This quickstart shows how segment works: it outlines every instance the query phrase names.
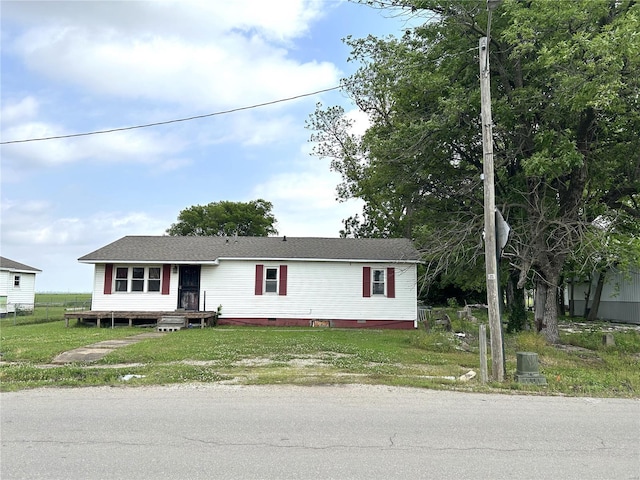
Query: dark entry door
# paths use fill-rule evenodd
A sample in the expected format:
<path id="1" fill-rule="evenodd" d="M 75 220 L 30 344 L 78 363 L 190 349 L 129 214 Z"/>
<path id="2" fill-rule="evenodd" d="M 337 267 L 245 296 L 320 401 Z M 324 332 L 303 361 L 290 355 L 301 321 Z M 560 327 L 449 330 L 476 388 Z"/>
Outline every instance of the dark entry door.
<path id="1" fill-rule="evenodd" d="M 199 306 L 200 273 L 200 265 L 181 265 L 179 275 L 179 285 L 178 308 L 188 310 L 199 311 Z"/>

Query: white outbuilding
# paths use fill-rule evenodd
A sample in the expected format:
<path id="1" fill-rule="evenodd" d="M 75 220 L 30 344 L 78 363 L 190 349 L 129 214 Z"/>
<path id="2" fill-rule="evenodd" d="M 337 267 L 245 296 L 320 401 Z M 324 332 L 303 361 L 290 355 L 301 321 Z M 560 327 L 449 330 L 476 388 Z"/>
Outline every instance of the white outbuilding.
<path id="1" fill-rule="evenodd" d="M 0 257 L 0 314 L 5 315 L 8 313 L 13 313 L 17 310 L 33 310 L 35 302 L 35 288 L 36 274 L 41 273 L 41 270 L 4 257 Z"/>

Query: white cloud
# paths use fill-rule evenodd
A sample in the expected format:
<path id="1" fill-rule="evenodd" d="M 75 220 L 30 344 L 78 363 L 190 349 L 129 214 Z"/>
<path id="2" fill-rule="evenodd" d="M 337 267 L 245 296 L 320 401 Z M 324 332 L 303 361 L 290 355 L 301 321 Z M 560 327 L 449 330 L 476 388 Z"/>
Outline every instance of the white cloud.
<path id="1" fill-rule="evenodd" d="M 33 96 L 25 96 L 19 100 L 12 102 L 13 101 L 4 102 L 0 111 L 0 119 L 2 123 L 3 130 L 8 127 L 16 123 L 29 120 L 35 117 L 38 113 L 39 103 Z"/>
<path id="2" fill-rule="evenodd" d="M 297 0 L 212 2 L 203 0 L 138 2 L 125 1 L 45 2 L 7 2 L 3 7 L 3 49 L 46 79 L 53 79 L 55 87 L 15 100 L 3 110 L 3 141 L 57 136 L 159 121 L 271 101 L 333 86 L 338 83 L 340 72 L 332 63 L 312 60 L 300 61 L 291 57 L 289 49 L 328 8 L 319 0 Z M 89 137 L 2 146 L 4 181 L 16 181 L 29 169 L 90 162 L 144 162 L 154 166 L 156 172 L 177 169 L 187 165 L 186 146 L 207 145 L 238 141 L 247 147 L 285 140 L 295 126 L 293 117 L 285 113 L 296 101 L 260 109 L 260 114 L 232 115 L 208 128 L 195 122 L 188 124 L 188 136 L 169 138 L 153 129 Z M 72 107 L 62 104 L 67 90 L 80 87 L 68 101 Z M 75 126 L 71 126 L 66 119 L 73 116 Z"/>
<path id="3" fill-rule="evenodd" d="M 336 186 L 341 180 L 340 175 L 329 171 L 328 166 L 321 160 L 314 158 L 295 161 L 295 171 L 276 174 L 271 177 L 265 182 L 255 187 L 253 191 L 254 198 L 266 198 L 274 204 L 274 215 L 278 221 L 277 229 L 280 235 L 336 237 L 343 226 L 342 220 L 362 211 L 362 202 L 358 200 L 350 200 L 346 202 L 338 202 L 336 198 Z M 306 145 L 303 150 L 307 149 Z"/>
<path id="4" fill-rule="evenodd" d="M 369 117 L 366 113 L 359 109 L 353 109 L 345 112 L 345 117 L 352 122 L 353 122 L 350 131 L 354 135 L 361 136 L 365 134 L 367 129 L 371 126 L 371 122 Z"/>
<path id="5" fill-rule="evenodd" d="M 20 7 L 13 5 L 8 11 L 9 15 L 23 16 L 29 28 L 12 43 L 13 50 L 32 68 L 52 78 L 82 86 L 85 90 L 121 98 L 146 99 L 203 109 L 223 108 L 262 102 L 336 85 L 340 74 L 332 63 L 311 61 L 299 62 L 289 57 L 285 45 L 308 29 L 309 23 L 320 15 L 319 1 L 292 0 L 275 2 L 247 1 L 228 2 L 108 2 L 108 10 L 102 2 L 73 2 L 73 8 L 65 7 L 54 11 L 45 5 L 37 12 L 42 16 L 36 17 L 29 6 Z M 136 28 L 132 28 L 132 17 L 136 19 Z"/>
<path id="6" fill-rule="evenodd" d="M 23 203 L 3 200 L 2 213 L 2 226 L 1 239 L 3 247 L 12 247 L 17 246 L 30 247 L 35 250 L 44 245 L 49 246 L 74 245 L 89 245 L 94 244 L 100 246 L 108 239 L 133 233 L 138 234 L 162 234 L 166 228 L 167 220 L 154 218 L 143 212 L 97 212 L 85 218 L 75 217 L 56 217 L 56 206 L 47 201 L 36 200 Z"/>
<path id="7" fill-rule="evenodd" d="M 85 25 L 94 30 L 106 26 L 115 26 L 125 34 L 138 34 L 151 35 L 169 32 L 195 40 L 205 39 L 217 34 L 234 29 L 246 32 L 256 31 L 273 40 L 285 41 L 303 34 L 308 30 L 309 23 L 323 14 L 323 2 L 319 0 L 274 0 L 267 2 L 256 0 L 215 1 L 207 0 L 159 0 L 148 2 L 86 0 L 80 5 L 77 1 L 57 2 L 7 2 L 3 7 L 3 15 L 8 16 L 24 24 L 50 24 L 68 27 L 80 24 Z"/>
<path id="8" fill-rule="evenodd" d="M 292 131 L 297 129 L 297 119 L 289 115 L 281 115 L 270 120 L 257 121 L 248 123 L 244 119 L 242 120 L 243 125 L 237 125 L 237 132 L 243 135 L 242 144 L 252 146 L 268 144 L 280 140 L 287 139 Z"/>
<path id="9" fill-rule="evenodd" d="M 110 133 L 106 135 L 95 135 L 58 140 L 38 141 L 26 143 L 8 144 L 2 146 L 3 170 L 12 172 L 12 176 L 34 167 L 53 166 L 82 162 L 118 163 L 127 162 L 156 164 L 154 163 L 166 164 L 166 157 L 180 152 L 184 146 L 182 141 L 171 135 L 162 135 L 159 131 L 149 130 L 132 130 Z M 39 138 L 45 138 L 71 134 L 60 126 L 43 122 L 26 122 L 3 130 L 3 141 Z"/>
<path id="10" fill-rule="evenodd" d="M 2 255 L 42 270 L 36 281 L 36 291 L 91 291 L 91 267 L 77 263 L 77 258 L 105 245 L 123 236 L 132 234 L 149 235 L 162 235 L 169 223 L 169 218 L 155 218 L 144 212 L 98 212 L 85 217 L 57 217 L 55 206 L 47 201 L 36 200 L 23 203 L 2 200 L 2 224 L 1 233 Z"/>

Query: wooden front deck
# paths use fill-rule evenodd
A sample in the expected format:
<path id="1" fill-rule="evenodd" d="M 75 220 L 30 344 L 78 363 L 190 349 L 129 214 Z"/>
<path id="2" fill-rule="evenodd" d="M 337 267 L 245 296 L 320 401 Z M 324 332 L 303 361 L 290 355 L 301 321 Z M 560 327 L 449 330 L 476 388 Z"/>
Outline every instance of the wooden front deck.
<path id="1" fill-rule="evenodd" d="M 175 311 L 77 311 L 67 312 L 64 314 L 65 324 L 68 328 L 70 319 L 75 319 L 79 322 L 95 322 L 97 327 L 101 327 L 103 321 L 110 322 L 113 327 L 117 324 L 127 323 L 129 327 L 138 326 L 155 326 L 162 317 L 184 317 L 188 326 L 196 323 L 201 328 L 214 325 L 217 318 L 217 312 L 209 311 L 180 311 Z"/>

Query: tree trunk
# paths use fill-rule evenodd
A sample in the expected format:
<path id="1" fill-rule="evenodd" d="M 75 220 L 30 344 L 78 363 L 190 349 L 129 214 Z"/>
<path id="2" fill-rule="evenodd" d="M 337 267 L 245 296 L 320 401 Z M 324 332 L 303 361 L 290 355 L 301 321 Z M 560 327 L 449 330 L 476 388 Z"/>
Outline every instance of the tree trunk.
<path id="1" fill-rule="evenodd" d="M 507 285 L 507 307 L 508 317 L 507 332 L 516 332 L 524 330 L 526 323 L 526 312 L 524 290 L 523 288 L 518 288 L 519 272 L 516 270 L 510 270 Z"/>
<path id="2" fill-rule="evenodd" d="M 547 288 L 547 295 L 545 305 L 544 320 L 545 322 L 542 331 L 548 342 L 554 344 L 559 343 L 560 340 L 558 326 L 557 293 L 557 286 L 554 285 Z"/>
<path id="3" fill-rule="evenodd" d="M 535 313 L 537 330 L 545 336 L 546 340 L 550 343 L 555 344 L 560 342 L 558 326 L 558 306 L 557 299 L 559 272 L 554 275 L 552 271 L 551 274 L 544 275 L 536 283 L 536 311 Z"/>
<path id="4" fill-rule="evenodd" d="M 598 312 L 601 299 L 602 292 L 605 281 L 606 272 L 602 270 L 599 274 L 593 299 L 592 304 L 587 317 L 585 318 L 589 321 L 595 321 L 598 317 Z"/>
<path id="5" fill-rule="evenodd" d="M 545 308 L 546 298 L 547 284 L 542 280 L 536 282 L 534 305 L 534 311 L 536 331 L 539 332 L 542 330 L 544 322 L 544 312 Z"/>

